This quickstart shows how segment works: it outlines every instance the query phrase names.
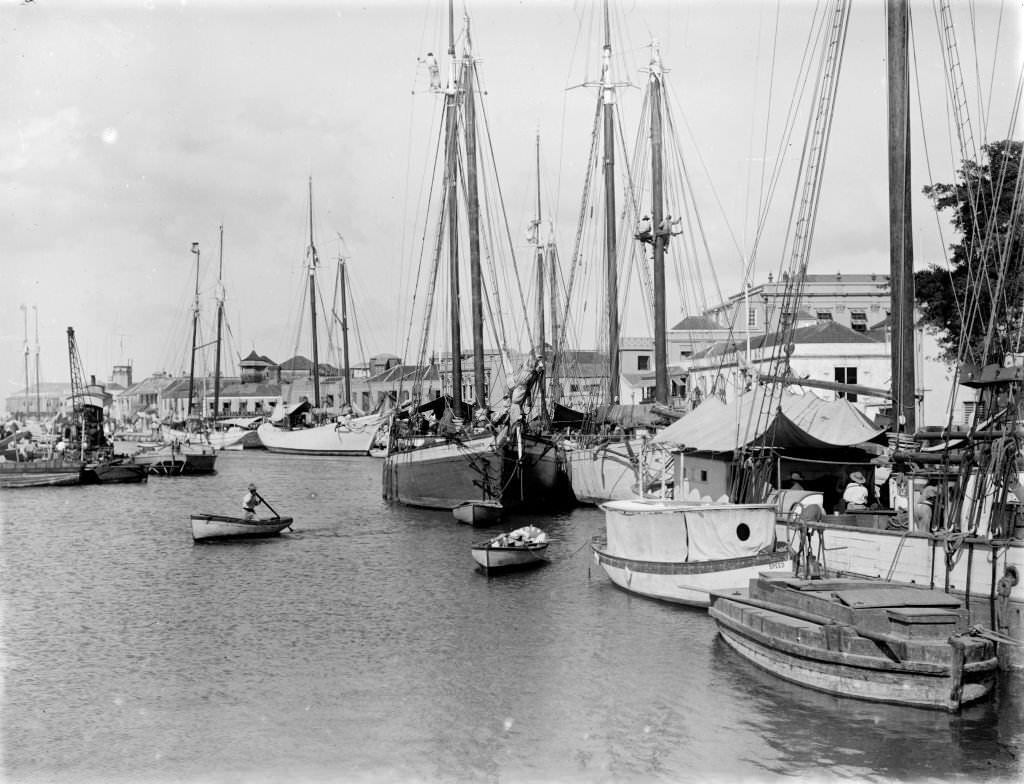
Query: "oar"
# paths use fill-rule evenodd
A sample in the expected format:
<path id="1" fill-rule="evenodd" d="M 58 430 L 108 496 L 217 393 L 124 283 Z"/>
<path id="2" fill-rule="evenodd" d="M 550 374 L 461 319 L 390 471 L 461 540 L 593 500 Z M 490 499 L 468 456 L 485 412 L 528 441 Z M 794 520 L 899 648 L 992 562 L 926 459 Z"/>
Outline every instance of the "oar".
<path id="1" fill-rule="evenodd" d="M 274 514 L 275 518 L 280 519 L 281 516 L 274 509 L 257 491 L 253 491 L 256 496 L 261 502 L 265 504 L 270 511 Z"/>

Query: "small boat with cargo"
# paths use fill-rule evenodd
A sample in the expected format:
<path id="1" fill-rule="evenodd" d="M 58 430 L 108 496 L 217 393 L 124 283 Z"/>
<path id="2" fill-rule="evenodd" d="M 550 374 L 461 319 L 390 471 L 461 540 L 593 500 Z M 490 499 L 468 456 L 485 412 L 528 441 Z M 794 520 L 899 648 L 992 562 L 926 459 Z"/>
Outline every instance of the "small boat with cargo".
<path id="1" fill-rule="evenodd" d="M 486 541 L 474 544 L 471 549 L 472 557 L 486 573 L 516 570 L 538 566 L 548 562 L 545 557 L 549 542 L 547 534 L 536 526 L 529 525 L 500 535 Z"/>

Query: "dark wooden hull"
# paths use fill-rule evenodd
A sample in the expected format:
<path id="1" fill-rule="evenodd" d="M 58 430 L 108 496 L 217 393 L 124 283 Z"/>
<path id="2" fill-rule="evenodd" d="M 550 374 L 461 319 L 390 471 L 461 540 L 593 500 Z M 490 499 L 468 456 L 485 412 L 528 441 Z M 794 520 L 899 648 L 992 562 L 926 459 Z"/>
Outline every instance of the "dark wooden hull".
<path id="1" fill-rule="evenodd" d="M 216 453 L 211 450 L 202 452 L 184 452 L 176 450 L 165 449 L 152 453 L 143 453 L 135 456 L 135 461 L 140 465 L 145 466 L 149 474 L 160 476 L 199 475 L 215 473 Z"/>
<path id="2" fill-rule="evenodd" d="M 501 459 L 493 450 L 493 436 L 487 434 L 458 441 L 432 438 L 410 439 L 400 443 L 398 448 L 391 449 L 384 462 L 384 498 L 388 500 L 419 507 L 452 510 L 467 501 L 494 499 L 490 492 L 500 493 Z"/>
<path id="3" fill-rule="evenodd" d="M 0 488 L 14 488 L 68 486 L 80 484 L 80 475 L 82 463 L 75 461 L 49 460 L 17 462 L 7 461 L 0 463 Z"/>
<path id="4" fill-rule="evenodd" d="M 82 468 L 80 476 L 81 484 L 99 484 L 132 483 L 145 482 L 148 478 L 148 467 L 131 462 L 113 461 L 105 463 L 87 464 Z"/>
<path id="5" fill-rule="evenodd" d="M 820 581 L 762 577 L 750 581 L 750 588 L 712 594 L 710 611 L 725 642 L 748 661 L 786 680 L 834 695 L 951 712 L 989 696 L 994 686 L 998 664 L 993 642 L 970 633 L 966 611 L 956 599 L 938 591 L 892 586 L 866 580 Z"/>
<path id="6" fill-rule="evenodd" d="M 468 501 L 498 500 L 505 509 L 549 511 L 572 506 L 575 502 L 561 457 L 551 441 L 542 437 L 527 435 L 520 442 L 516 437 L 498 445 L 489 432 L 460 440 L 449 440 L 433 437 L 397 439 L 384 460 L 384 499 L 414 506 L 452 510 Z"/>

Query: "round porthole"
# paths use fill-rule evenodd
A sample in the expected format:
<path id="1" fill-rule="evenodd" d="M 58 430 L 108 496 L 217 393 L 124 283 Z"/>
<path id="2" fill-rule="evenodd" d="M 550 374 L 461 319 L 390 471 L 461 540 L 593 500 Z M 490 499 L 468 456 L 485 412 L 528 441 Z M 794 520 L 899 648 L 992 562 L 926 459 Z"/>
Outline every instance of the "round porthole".
<path id="1" fill-rule="evenodd" d="M 745 523 L 741 523 L 737 526 L 736 533 L 737 536 L 740 541 L 745 541 L 749 539 L 751 534 L 749 526 Z"/>

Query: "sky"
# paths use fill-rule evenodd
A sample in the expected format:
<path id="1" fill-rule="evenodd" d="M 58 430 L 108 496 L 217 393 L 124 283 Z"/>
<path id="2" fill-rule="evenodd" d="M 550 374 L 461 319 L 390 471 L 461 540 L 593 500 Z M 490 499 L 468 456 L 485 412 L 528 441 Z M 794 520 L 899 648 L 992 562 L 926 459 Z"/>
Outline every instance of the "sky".
<path id="1" fill-rule="evenodd" d="M 85 372 L 107 381 L 114 365 L 132 363 L 135 378 L 187 369 L 198 244 L 203 341 L 210 341 L 216 278 L 221 259 L 230 357 L 256 351 L 278 361 L 310 350 L 300 331 L 311 179 L 314 235 L 323 267 L 321 283 L 331 292 L 334 259 L 345 257 L 355 304 L 350 320 L 354 362 L 380 352 L 403 355 L 417 214 L 437 97 L 430 92 L 423 55 L 447 49 L 446 4 L 437 0 L 354 2 L 137 1 L 1 0 L 0 22 L 0 190 L 3 305 L 0 309 L 0 373 L 4 397 L 25 387 L 25 334 L 28 338 L 30 388 L 35 382 L 37 328 L 41 382 L 68 379 L 67 326 L 74 326 Z M 688 135 L 692 170 L 708 183 L 698 186 L 716 264 L 728 295 L 740 285 L 740 260 L 750 251 L 767 139 L 784 114 L 815 7 L 810 1 L 657 2 L 610 0 L 619 77 L 641 86 L 651 38 L 658 38 Z M 558 243 L 572 246 L 596 93 L 580 84 L 598 79 L 601 43 L 594 0 L 456 0 L 457 28 L 468 10 L 484 83 L 493 143 L 510 223 L 520 235 L 533 211 L 535 137 L 542 136 L 541 182 Z M 884 18 L 882 0 L 854 2 L 814 247 L 815 271 L 888 272 Z M 976 113 L 975 140 L 1020 137 L 1012 118 L 1022 67 L 1021 1 L 954 2 L 968 102 Z M 951 182 L 957 158 L 950 141 L 933 4 L 911 3 L 919 90 L 914 99 L 915 145 L 914 192 L 927 182 Z M 943 239 L 928 203 L 918 196 L 914 205 L 918 265 L 941 260 Z M 753 281 L 762 282 L 772 268 L 792 196 L 781 184 L 773 236 L 761 247 Z M 621 98 L 624 123 L 636 125 L 640 90 L 626 88 Z"/>

